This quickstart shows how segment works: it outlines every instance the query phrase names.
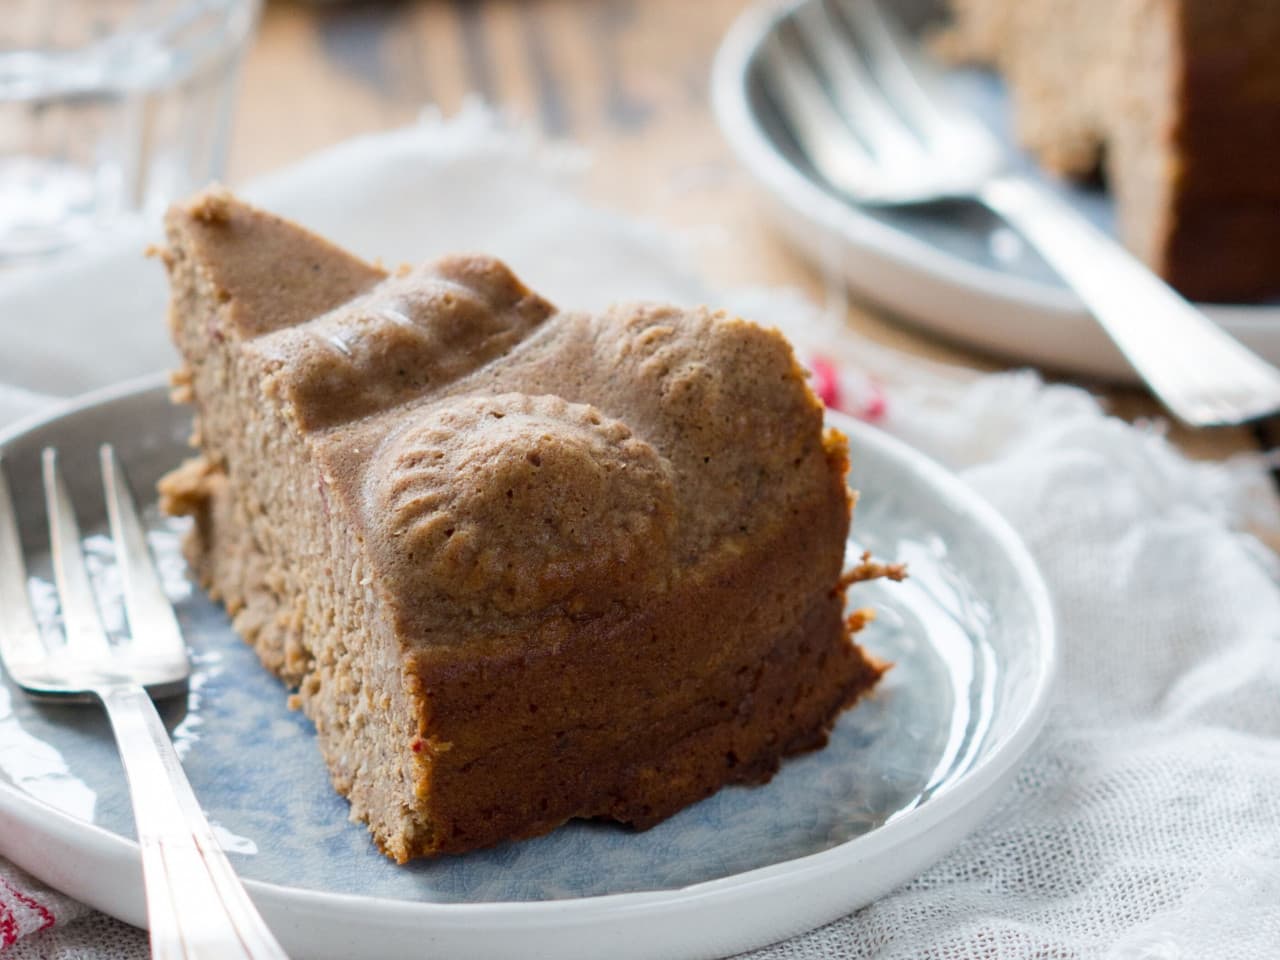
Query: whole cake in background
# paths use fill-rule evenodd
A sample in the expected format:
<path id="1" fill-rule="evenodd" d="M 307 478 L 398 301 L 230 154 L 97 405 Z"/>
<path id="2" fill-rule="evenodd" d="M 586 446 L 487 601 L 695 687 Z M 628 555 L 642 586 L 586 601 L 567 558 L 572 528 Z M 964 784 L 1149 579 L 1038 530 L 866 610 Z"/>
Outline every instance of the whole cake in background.
<path id="1" fill-rule="evenodd" d="M 851 640 L 863 616 L 845 617 L 844 590 L 852 581 L 881 571 L 868 566 L 841 577 L 851 510 L 845 437 L 823 425 L 823 412 L 782 336 L 724 314 L 654 305 L 622 306 L 598 315 L 559 312 L 494 259 L 470 255 L 388 274 L 297 226 L 214 189 L 169 212 L 164 258 L 171 282 L 170 326 L 185 363 L 175 380 L 178 401 L 194 404 L 197 456 L 161 482 L 167 509 L 196 519 L 185 549 L 197 576 L 269 668 L 296 689 L 336 785 L 384 852 L 399 862 L 543 833 L 572 818 L 611 818 L 643 829 L 728 784 L 768 781 L 786 755 L 822 746 L 837 716 L 872 687 L 885 669 Z"/>
<path id="2" fill-rule="evenodd" d="M 1115 198 L 1121 237 L 1132 250 L 1187 297 L 1204 300 L 1249 300 L 1280 293 L 1280 162 L 1280 4 L 1274 0 L 949 0 L 956 21 L 939 43 L 947 56 L 997 66 L 1011 89 L 1019 137 L 1044 166 L 1057 173 L 1084 178 L 1102 171 Z"/>

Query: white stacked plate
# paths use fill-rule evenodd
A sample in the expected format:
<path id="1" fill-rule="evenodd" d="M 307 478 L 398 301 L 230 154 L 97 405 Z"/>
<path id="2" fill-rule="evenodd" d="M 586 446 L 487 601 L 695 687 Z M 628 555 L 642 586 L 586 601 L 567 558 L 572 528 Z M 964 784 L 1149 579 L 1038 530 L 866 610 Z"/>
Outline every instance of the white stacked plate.
<path id="1" fill-rule="evenodd" d="M 1049 267 L 997 217 L 975 203 L 873 209 L 850 204 L 821 182 L 788 134 L 762 80 L 758 51 L 779 25 L 812 0 L 785 0 L 752 7 L 734 26 L 718 53 L 712 78 L 716 116 L 736 156 L 769 197 L 777 222 L 790 241 L 827 271 L 843 278 L 854 291 L 912 323 L 956 342 L 1012 360 L 1076 374 L 1132 382 L 1135 376 L 1115 347 Z M 984 71 L 948 68 L 944 76 L 953 98 L 972 109 L 1007 145 L 1016 168 L 1052 186 L 1103 229 L 1114 230 L 1112 205 L 1102 189 L 1065 184 L 1044 176 L 1013 144 L 1009 103 L 1000 79 Z M 1274 364 L 1280 364 L 1280 304 L 1203 306 L 1207 313 L 1241 341 Z M 921 42 L 942 17 L 939 0 L 896 0 L 891 10 Z"/>

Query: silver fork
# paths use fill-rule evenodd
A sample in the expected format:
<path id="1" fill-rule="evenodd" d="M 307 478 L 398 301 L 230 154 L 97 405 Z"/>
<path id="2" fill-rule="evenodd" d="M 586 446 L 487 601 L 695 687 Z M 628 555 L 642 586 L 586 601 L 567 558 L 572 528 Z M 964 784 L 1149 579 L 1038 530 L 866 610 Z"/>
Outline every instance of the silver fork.
<path id="1" fill-rule="evenodd" d="M 0 656 L 11 679 L 33 698 L 103 704 L 111 722 L 129 783 L 141 851 L 152 954 L 158 958 L 281 958 L 285 955 L 248 896 L 205 819 L 151 698 L 184 692 L 190 667 L 177 619 L 159 581 L 125 477 L 110 445 L 101 447 L 100 456 L 110 529 L 115 546 L 131 637 L 127 642 L 112 645 L 100 620 L 81 550 L 81 535 L 54 450 L 44 449 L 42 463 L 54 575 L 64 622 L 64 641 L 46 646 L 35 623 L 27 593 L 27 576 L 9 484 L 0 460 Z"/>
<path id="2" fill-rule="evenodd" d="M 979 200 L 1016 228 L 1075 291 L 1151 390 L 1178 419 L 1196 427 L 1244 422 L 1280 410 L 1280 372 L 1229 336 L 1125 250 L 1046 189 L 1007 170 L 1002 149 L 980 123 L 944 96 L 936 72 L 917 54 L 901 29 L 882 13 L 876 0 L 809 0 L 778 26 L 761 52 L 766 81 L 785 120 L 818 175 L 856 202 L 871 205 L 913 204 L 963 197 Z"/>

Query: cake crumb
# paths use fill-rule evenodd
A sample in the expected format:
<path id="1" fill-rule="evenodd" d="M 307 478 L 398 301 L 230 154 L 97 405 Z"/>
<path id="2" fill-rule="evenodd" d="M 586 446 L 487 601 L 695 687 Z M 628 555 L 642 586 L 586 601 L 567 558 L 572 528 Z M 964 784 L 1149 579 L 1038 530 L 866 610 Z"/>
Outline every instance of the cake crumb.
<path id="1" fill-rule="evenodd" d="M 166 268 L 171 268 L 174 262 L 174 257 L 173 253 L 168 246 L 161 244 L 149 243 L 143 249 L 143 256 L 150 259 L 158 259 L 163 263 Z"/>
<path id="2" fill-rule="evenodd" d="M 201 455 L 188 459 L 161 479 L 158 485 L 161 512 L 168 516 L 186 516 L 195 515 L 208 499 L 208 479 L 215 469 L 206 456 Z"/>
<path id="3" fill-rule="evenodd" d="M 170 400 L 175 404 L 190 404 L 194 402 L 192 387 L 193 374 L 189 367 L 184 367 L 171 371 L 169 376 L 170 394 Z"/>
<path id="4" fill-rule="evenodd" d="M 198 221 L 213 224 L 224 223 L 230 220 L 230 212 L 233 199 L 228 189 L 220 185 L 213 185 L 194 198 L 188 206 L 188 213 Z"/>
<path id="5" fill-rule="evenodd" d="M 857 609 L 847 616 L 845 622 L 849 633 L 851 636 L 862 630 L 867 624 L 873 622 L 876 618 L 876 612 L 873 608 L 865 607 Z"/>
<path id="6" fill-rule="evenodd" d="M 851 569 L 843 574 L 837 585 L 838 590 L 844 589 L 856 583 L 875 579 L 884 578 L 899 582 L 905 580 L 908 575 L 906 563 L 882 563 L 872 560 L 870 551 L 864 551 L 861 555 L 859 563 Z"/>

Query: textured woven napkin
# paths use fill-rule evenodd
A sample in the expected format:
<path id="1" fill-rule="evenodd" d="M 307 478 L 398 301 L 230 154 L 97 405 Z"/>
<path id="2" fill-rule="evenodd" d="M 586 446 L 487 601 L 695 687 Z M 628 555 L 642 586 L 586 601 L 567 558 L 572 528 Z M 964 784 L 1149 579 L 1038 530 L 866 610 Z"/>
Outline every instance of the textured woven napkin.
<path id="1" fill-rule="evenodd" d="M 976 378 L 894 355 L 852 337 L 833 319 L 843 312 L 837 297 L 825 312 L 784 291 L 710 291 L 690 272 L 679 241 L 583 204 L 573 189 L 578 158 L 565 150 L 546 151 L 474 110 L 447 124 L 428 120 L 413 128 L 345 144 L 251 187 L 250 196 L 390 263 L 470 248 L 503 255 L 530 284 L 557 302 L 585 308 L 635 296 L 713 302 L 786 330 L 814 370 L 815 384 L 828 401 L 874 421 L 955 468 L 1013 522 L 1037 557 L 1054 595 L 1061 632 L 1061 678 L 1048 726 L 999 809 L 953 853 L 885 899 L 835 924 L 757 953 L 761 958 L 1115 958 L 1280 958 L 1280 598 L 1275 557 L 1241 529 L 1280 524 L 1260 463 L 1197 465 L 1184 460 L 1151 429 L 1135 429 L 1108 418 L 1080 390 L 1045 386 L 1028 373 Z M 161 318 L 164 293 L 159 269 L 138 259 L 146 231 L 47 274 L 0 278 L 0 314 L 11 349 L 0 355 L 0 423 L 43 407 L 50 399 L 170 364 Z M 52 892 L 0 859 L 0 945 L 13 957 L 145 957 L 145 935 Z"/>

